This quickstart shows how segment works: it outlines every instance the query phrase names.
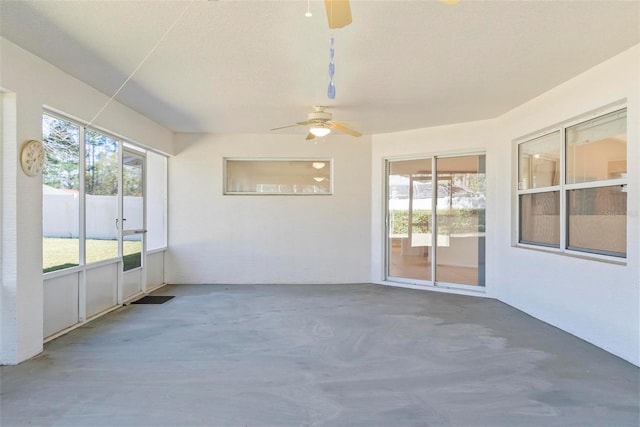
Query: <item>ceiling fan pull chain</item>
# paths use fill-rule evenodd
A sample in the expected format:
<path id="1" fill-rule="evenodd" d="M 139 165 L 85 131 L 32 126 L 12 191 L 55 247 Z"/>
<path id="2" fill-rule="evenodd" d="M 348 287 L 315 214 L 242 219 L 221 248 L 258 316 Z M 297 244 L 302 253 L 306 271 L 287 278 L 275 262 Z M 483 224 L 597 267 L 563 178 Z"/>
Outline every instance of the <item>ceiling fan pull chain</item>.
<path id="1" fill-rule="evenodd" d="M 333 79 L 335 71 L 334 56 L 334 38 L 333 33 L 330 38 L 330 57 L 329 68 L 328 68 L 330 80 L 327 92 L 329 99 L 335 99 L 336 94 L 335 85 Z"/>

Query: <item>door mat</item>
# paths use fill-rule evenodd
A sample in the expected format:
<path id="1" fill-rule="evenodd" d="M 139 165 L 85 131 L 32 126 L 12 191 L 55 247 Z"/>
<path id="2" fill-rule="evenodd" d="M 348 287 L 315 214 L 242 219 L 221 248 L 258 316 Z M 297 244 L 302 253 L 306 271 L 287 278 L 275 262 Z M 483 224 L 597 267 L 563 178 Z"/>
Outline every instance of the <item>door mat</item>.
<path id="1" fill-rule="evenodd" d="M 148 295 L 136 301 L 132 302 L 132 304 L 162 304 L 174 298 L 174 296 L 164 296 Z"/>

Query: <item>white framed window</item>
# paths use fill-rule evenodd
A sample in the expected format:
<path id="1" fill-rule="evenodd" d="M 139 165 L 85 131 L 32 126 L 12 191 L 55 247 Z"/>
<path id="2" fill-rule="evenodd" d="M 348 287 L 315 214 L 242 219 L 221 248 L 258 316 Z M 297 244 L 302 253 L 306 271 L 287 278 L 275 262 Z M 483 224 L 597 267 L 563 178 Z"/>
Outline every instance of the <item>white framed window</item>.
<path id="1" fill-rule="evenodd" d="M 564 252 L 588 253 L 606 257 L 626 258 L 627 186 L 627 149 L 626 108 L 619 107 L 591 117 L 564 123 L 553 129 L 538 136 L 517 141 L 517 210 L 518 244 L 552 248 Z"/>
<path id="2" fill-rule="evenodd" d="M 80 223 L 81 213 L 80 195 L 82 191 L 81 180 L 81 143 L 81 137 L 84 133 L 80 125 L 64 118 L 53 115 L 49 113 L 44 113 L 42 119 L 43 142 L 46 158 L 42 173 L 43 195 L 42 205 L 43 223 L 43 273 L 74 267 L 81 264 L 80 237 Z"/>
<path id="3" fill-rule="evenodd" d="M 224 195 L 331 195 L 333 190 L 332 183 L 332 163 L 330 159 L 256 159 L 224 158 Z"/>
<path id="4" fill-rule="evenodd" d="M 42 128 L 46 159 L 42 173 L 43 189 L 42 207 L 43 215 L 43 273 L 47 273 L 117 259 L 119 255 L 119 204 L 122 195 L 125 210 L 130 206 L 139 218 L 143 218 L 143 212 L 147 212 L 150 219 L 148 240 L 151 250 L 166 248 L 167 226 L 167 160 L 165 156 L 154 153 L 104 131 L 86 127 L 84 124 L 57 113 L 45 110 L 42 116 Z M 122 163 L 121 154 L 124 148 L 149 158 L 151 179 L 148 189 L 147 207 L 142 205 L 139 186 L 144 182 L 143 177 L 134 175 L 142 173 L 142 168 L 127 169 Z M 127 256 L 139 254 L 141 243 L 128 238 L 123 242 L 122 251 L 126 264 Z M 133 214 L 129 216 L 127 225 L 142 229 L 143 224 L 132 221 Z M 122 175 L 122 189 L 119 183 Z"/>
<path id="5" fill-rule="evenodd" d="M 166 156 L 151 151 L 147 151 L 146 156 L 146 189 L 147 191 L 146 204 L 147 250 L 151 251 L 163 249 L 167 248 L 167 240 L 168 220 L 167 216 L 168 200 L 167 192 L 168 186 L 168 160 Z"/>

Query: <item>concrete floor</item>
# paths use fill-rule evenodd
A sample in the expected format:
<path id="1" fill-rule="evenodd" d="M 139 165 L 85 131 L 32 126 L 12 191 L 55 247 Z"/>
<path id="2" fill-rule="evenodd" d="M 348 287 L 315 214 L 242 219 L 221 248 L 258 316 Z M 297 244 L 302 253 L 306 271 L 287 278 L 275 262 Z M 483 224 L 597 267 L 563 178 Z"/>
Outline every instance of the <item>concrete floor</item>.
<path id="1" fill-rule="evenodd" d="M 158 293 L 177 297 L 162 305 L 130 305 L 46 344 L 44 354 L 20 365 L 1 367 L 1 427 L 27 426 L 511 426 L 639 426 L 639 369 L 574 337 L 494 300 L 368 285 L 183 285 L 163 287 Z"/>

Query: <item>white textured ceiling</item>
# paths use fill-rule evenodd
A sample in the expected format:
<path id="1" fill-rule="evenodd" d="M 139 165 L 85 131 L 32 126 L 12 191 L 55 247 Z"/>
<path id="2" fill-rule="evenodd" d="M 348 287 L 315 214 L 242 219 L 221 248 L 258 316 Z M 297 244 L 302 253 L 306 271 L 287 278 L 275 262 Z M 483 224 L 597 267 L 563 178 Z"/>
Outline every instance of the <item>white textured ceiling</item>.
<path id="1" fill-rule="evenodd" d="M 463 0 L 451 7 L 434 0 L 392 1 L 351 1 L 353 24 L 334 32 L 337 99 L 327 100 L 329 37 L 323 1 L 310 1 L 313 18 L 304 18 L 308 1 L 203 1 L 20 1 L 0 0 L 0 35 L 111 96 L 153 48 L 172 25 L 176 24 L 116 99 L 176 132 L 263 133 L 274 127 L 304 120 L 313 105 L 329 105 L 335 120 L 354 122 L 365 135 L 491 118 L 501 114 L 640 42 L 640 1 L 628 1 L 497 1 Z M 277 132 L 304 133 L 305 129 L 293 128 Z M 89 119 L 96 112 L 86 112 Z"/>

